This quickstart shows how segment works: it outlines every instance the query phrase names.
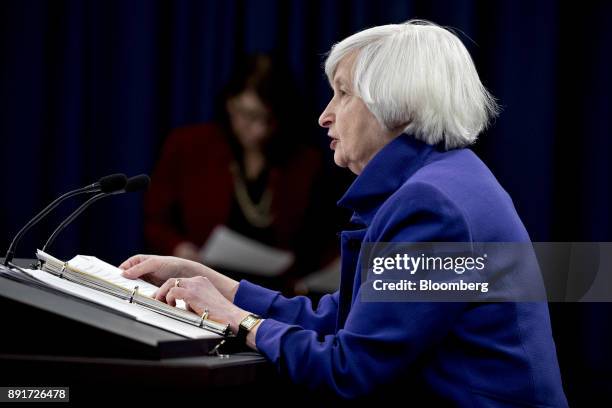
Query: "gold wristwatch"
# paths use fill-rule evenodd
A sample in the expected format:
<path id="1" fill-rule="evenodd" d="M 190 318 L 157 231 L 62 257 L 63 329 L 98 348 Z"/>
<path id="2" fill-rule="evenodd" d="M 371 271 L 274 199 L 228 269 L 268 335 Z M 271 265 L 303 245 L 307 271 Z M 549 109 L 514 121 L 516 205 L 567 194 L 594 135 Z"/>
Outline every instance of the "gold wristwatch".
<path id="1" fill-rule="evenodd" d="M 246 343 L 246 338 L 249 332 L 261 322 L 261 317 L 254 314 L 249 314 L 240 322 L 238 332 L 236 336 L 239 341 L 243 343 Z"/>

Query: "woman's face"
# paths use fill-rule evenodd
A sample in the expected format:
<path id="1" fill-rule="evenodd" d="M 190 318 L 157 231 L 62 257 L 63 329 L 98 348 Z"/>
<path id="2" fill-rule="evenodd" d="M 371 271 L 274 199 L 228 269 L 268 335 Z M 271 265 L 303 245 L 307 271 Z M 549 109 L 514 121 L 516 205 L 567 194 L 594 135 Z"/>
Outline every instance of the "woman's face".
<path id="1" fill-rule="evenodd" d="M 353 66 L 357 53 L 354 52 L 343 58 L 338 65 L 333 79 L 332 86 L 334 93 L 333 97 L 319 118 L 319 125 L 329 129 L 328 134 L 332 140 L 330 146 L 334 153 L 334 162 L 341 167 L 348 167 L 354 174 L 360 174 L 363 169 L 373 156 L 399 133 L 386 130 L 369 110 L 361 99 L 353 91 L 353 80 L 352 76 Z"/>
<path id="2" fill-rule="evenodd" d="M 227 100 L 226 104 L 226 108 L 229 115 L 230 123 L 233 131 L 241 145 L 246 150 L 260 150 L 268 140 L 275 130 L 276 126 L 271 110 L 266 106 L 262 102 L 255 92 L 247 90 Z"/>

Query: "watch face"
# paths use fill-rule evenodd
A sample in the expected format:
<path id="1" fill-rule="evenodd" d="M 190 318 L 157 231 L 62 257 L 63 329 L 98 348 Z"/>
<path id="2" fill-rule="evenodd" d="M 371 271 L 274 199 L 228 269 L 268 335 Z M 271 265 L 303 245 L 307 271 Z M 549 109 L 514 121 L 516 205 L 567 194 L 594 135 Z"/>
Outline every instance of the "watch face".
<path id="1" fill-rule="evenodd" d="M 241 323 L 240 326 L 244 327 L 247 330 L 251 330 L 256 323 L 257 323 L 259 319 L 256 317 L 252 315 L 248 315 L 250 316 L 245 317 Z"/>

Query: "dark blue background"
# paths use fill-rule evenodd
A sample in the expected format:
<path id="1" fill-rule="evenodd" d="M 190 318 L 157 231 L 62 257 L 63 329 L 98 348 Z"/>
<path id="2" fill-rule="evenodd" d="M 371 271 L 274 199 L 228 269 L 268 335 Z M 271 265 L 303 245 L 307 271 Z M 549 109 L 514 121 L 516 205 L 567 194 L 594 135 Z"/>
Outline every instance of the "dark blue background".
<path id="1" fill-rule="evenodd" d="M 211 119 L 215 95 L 227 78 L 237 53 L 277 50 L 291 66 L 311 111 L 313 143 L 325 147 L 325 132 L 316 129 L 316 120 L 330 93 L 320 66 L 331 44 L 358 30 L 377 24 L 401 22 L 410 18 L 425 18 L 457 29 L 473 56 L 483 81 L 504 107 L 500 118 L 474 147 L 510 194 L 534 241 L 603 241 L 611 239 L 612 131 L 611 81 L 612 63 L 612 7 L 610 2 L 500 1 L 279 1 L 182 1 L 138 0 L 63 1 L 3 0 L 0 4 L 0 135 L 2 155 L 0 225 L 0 249 L 6 249 L 11 237 L 24 222 L 59 193 L 90 182 L 107 173 L 124 172 L 130 175 L 151 171 L 166 133 L 175 126 Z M 610 365 L 610 308 L 606 305 L 553 305 L 553 320 L 569 396 L 575 400 L 605 393 L 612 380 Z M 60 237 L 53 252 L 60 256 L 89 252 L 114 263 L 142 249 L 142 196 L 121 196 L 98 203 Z M 35 247 L 75 204 L 64 206 L 22 241 L 18 256 L 31 256 Z M 339 182 L 337 197 L 346 185 Z M 294 95 L 286 95 L 289 105 Z"/>

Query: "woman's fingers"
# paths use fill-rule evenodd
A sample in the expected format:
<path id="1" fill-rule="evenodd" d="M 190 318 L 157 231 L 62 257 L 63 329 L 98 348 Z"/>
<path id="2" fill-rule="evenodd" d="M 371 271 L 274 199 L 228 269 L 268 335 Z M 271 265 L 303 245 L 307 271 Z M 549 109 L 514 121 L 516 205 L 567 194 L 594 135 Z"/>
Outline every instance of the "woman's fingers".
<path id="1" fill-rule="evenodd" d="M 166 301 L 166 296 L 170 289 L 174 287 L 177 279 L 173 278 L 171 278 L 166 281 L 155 293 L 154 299 L 164 302 Z"/>
<path id="2" fill-rule="evenodd" d="M 179 287 L 172 287 L 168 292 L 165 298 L 167 304 L 173 306 L 177 305 L 176 304 L 176 300 L 179 299 L 185 300 L 186 304 L 188 300 L 185 299 L 185 298 L 187 294 L 187 289 Z"/>
<path id="3" fill-rule="evenodd" d="M 203 308 L 202 304 L 204 299 L 208 299 L 212 292 L 214 299 L 215 294 L 225 301 L 225 299 L 214 287 L 207 278 L 201 277 L 195 277 L 193 278 L 173 278 L 169 279 L 154 293 L 154 299 L 167 303 L 169 305 L 176 306 L 176 300 L 184 300 L 188 310 L 197 314 L 201 313 Z M 179 283 L 177 287 L 177 279 Z"/>
<path id="4" fill-rule="evenodd" d="M 138 254 L 131 257 L 126 260 L 120 265 L 119 264 L 119 269 L 126 270 L 142 262 L 150 257 L 150 255 L 148 255 Z"/>
<path id="5" fill-rule="evenodd" d="M 204 292 L 199 281 L 202 278 L 170 278 L 155 293 L 155 299 L 166 303 L 172 306 L 176 306 L 176 300 L 180 299 L 185 301 L 188 310 L 197 313 L 198 308 L 199 298 Z M 179 280 L 179 286 L 175 283 Z"/>
<path id="6" fill-rule="evenodd" d="M 123 271 L 122 276 L 129 279 L 136 279 L 144 275 L 154 272 L 159 269 L 159 262 L 157 262 L 156 258 L 148 257 L 143 260 L 130 266 Z"/>

